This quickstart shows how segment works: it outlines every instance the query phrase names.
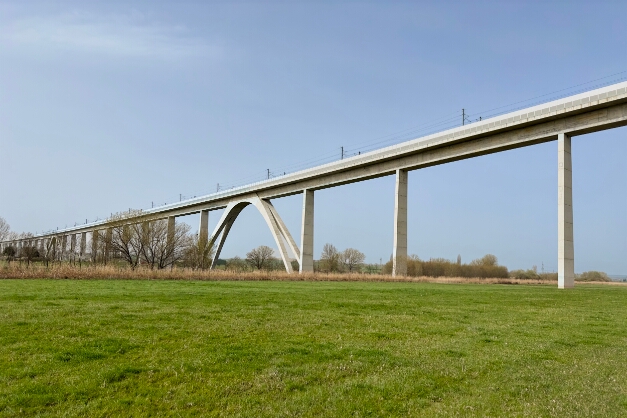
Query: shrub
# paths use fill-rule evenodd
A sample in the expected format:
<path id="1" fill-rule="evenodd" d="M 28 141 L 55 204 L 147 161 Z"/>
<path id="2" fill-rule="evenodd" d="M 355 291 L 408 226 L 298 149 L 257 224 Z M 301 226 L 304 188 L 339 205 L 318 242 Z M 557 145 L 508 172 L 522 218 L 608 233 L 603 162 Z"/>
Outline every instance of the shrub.
<path id="1" fill-rule="evenodd" d="M 497 257 L 489 254 L 480 259 L 474 261 L 470 264 L 463 264 L 442 258 L 435 258 L 428 261 L 423 261 L 414 255 L 410 256 L 407 261 L 407 275 L 414 277 L 426 276 L 429 277 L 454 277 L 477 278 L 509 278 L 509 273 L 506 267 L 497 265 Z M 393 261 L 391 260 L 383 266 L 383 274 L 392 274 Z"/>
<path id="2" fill-rule="evenodd" d="M 593 281 L 606 282 L 610 282 L 611 280 L 607 274 L 603 272 L 595 271 L 588 271 L 577 275 L 576 276 L 576 280 L 579 281 Z"/>

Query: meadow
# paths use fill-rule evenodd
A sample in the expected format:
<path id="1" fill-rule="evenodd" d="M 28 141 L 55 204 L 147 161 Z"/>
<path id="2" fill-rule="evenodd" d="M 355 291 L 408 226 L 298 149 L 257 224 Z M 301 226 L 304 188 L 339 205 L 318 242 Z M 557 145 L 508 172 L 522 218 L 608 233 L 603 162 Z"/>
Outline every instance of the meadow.
<path id="1" fill-rule="evenodd" d="M 559 290 L 553 285 L 500 285 L 380 282 L 273 281 L 79 280 L 0 280 L 0 416 L 233 416 L 237 417 L 326 416 L 492 416 L 627 417 L 627 286 L 579 285 L 573 290 Z"/>

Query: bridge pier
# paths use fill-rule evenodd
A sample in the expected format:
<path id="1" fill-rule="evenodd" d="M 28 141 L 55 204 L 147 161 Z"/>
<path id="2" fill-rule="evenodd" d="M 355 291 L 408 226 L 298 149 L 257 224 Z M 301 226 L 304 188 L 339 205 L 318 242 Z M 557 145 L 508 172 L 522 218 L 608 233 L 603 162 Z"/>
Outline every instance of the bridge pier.
<path id="1" fill-rule="evenodd" d="M 394 233 L 393 256 L 393 267 L 392 276 L 405 276 L 407 273 L 407 204 L 408 172 L 399 168 L 396 172 L 395 205 L 394 212 Z"/>
<path id="2" fill-rule="evenodd" d="M 61 261 L 67 248 L 67 235 L 63 234 L 61 240 L 61 247 L 60 251 Z"/>
<path id="3" fill-rule="evenodd" d="M 313 247 L 314 241 L 314 191 L 307 189 L 303 191 L 303 209 L 302 214 L 301 237 L 300 260 L 299 266 L 301 274 L 307 272 L 314 272 L 314 251 Z"/>
<path id="4" fill-rule="evenodd" d="M 76 242 L 77 234 L 71 234 L 70 239 L 70 252 L 73 253 L 76 249 Z"/>
<path id="5" fill-rule="evenodd" d="M 198 237 L 199 243 L 205 245 L 208 241 L 208 232 L 209 234 L 208 228 L 209 210 L 200 210 L 200 217 Z"/>
<path id="6" fill-rule="evenodd" d="M 99 231 L 97 230 L 93 230 L 92 232 L 91 247 L 91 258 L 93 263 L 97 262 L 98 243 Z"/>
<path id="7" fill-rule="evenodd" d="M 86 232 L 82 232 L 81 234 L 80 251 L 80 256 L 84 256 L 86 251 L 86 238 L 87 234 Z"/>
<path id="8" fill-rule="evenodd" d="M 104 261 L 105 265 L 109 260 L 111 254 L 112 232 L 112 228 L 107 228 L 105 231 L 104 254 L 103 252 Z"/>
<path id="9" fill-rule="evenodd" d="M 574 235 L 573 220 L 572 197 L 572 169 L 571 146 L 571 139 L 565 132 L 558 134 L 558 288 L 562 289 L 567 288 L 573 288 L 575 275 L 574 270 Z"/>
<path id="10" fill-rule="evenodd" d="M 175 230 L 175 217 L 170 215 L 167 219 L 167 243 L 168 247 L 172 245 L 174 240 Z"/>

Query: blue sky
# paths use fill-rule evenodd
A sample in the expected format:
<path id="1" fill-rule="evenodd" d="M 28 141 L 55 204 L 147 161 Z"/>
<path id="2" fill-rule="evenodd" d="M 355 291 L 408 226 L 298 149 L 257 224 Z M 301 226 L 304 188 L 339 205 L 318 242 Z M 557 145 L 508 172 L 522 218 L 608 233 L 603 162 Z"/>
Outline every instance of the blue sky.
<path id="1" fill-rule="evenodd" d="M 276 174 L 340 157 L 340 146 L 356 151 L 386 139 L 383 145 L 411 137 L 407 132 L 426 132 L 434 121 L 456 119 L 464 107 L 473 119 L 494 108 L 587 83 L 580 89 L 627 76 L 625 2 L 314 2 L 310 3 L 146 2 L 5 2 L 0 4 L 0 213 L 16 231 L 40 231 L 95 219 L 128 208 L 142 208 L 214 191 L 218 183 L 225 187 L 263 178 L 267 168 Z M 509 268 L 557 268 L 557 143 L 549 143 L 411 172 L 409 179 L 409 251 L 423 258 L 460 256 L 466 262 L 492 252 Z M 627 274 L 627 127 L 573 138 L 576 271 L 602 270 L 612 274 Z M 388 177 L 316 192 L 315 256 L 326 242 L 362 250 L 370 262 L 386 261 L 391 255 L 394 178 Z M 242 255 L 257 245 L 275 245 L 260 215 L 250 207 L 243 212 L 228 238 L 222 256 Z M 300 232 L 301 196 L 273 201 L 298 242 Z M 213 227 L 221 213 L 212 211 L 209 222 Z M 197 228 L 196 216 L 180 219 Z"/>

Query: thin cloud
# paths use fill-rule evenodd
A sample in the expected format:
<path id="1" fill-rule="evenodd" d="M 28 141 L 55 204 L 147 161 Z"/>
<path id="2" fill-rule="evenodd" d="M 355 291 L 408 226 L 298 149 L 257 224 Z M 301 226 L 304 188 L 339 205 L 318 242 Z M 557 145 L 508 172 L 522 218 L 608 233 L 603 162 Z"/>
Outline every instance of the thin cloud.
<path id="1" fill-rule="evenodd" d="M 5 26 L 4 35 L 0 35 L 6 45 L 11 45 L 19 48 L 36 47 L 47 49 L 82 51 L 122 56 L 169 58 L 204 55 L 216 55 L 220 53 L 220 47 L 208 44 L 201 39 L 191 35 L 189 30 L 181 26 L 170 26 L 153 23 L 146 23 L 142 15 L 98 17 L 90 14 L 73 13 L 51 17 L 35 17 L 14 21 Z"/>

